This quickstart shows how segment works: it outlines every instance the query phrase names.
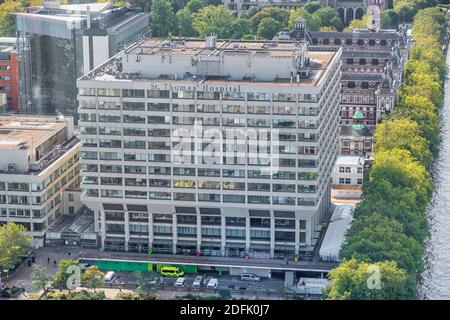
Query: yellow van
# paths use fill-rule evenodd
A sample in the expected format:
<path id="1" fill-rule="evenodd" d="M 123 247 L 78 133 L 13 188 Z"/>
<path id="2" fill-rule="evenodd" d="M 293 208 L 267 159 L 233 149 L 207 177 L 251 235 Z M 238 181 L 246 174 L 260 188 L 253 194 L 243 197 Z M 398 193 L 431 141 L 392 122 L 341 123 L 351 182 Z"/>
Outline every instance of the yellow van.
<path id="1" fill-rule="evenodd" d="M 182 277 L 184 274 L 185 273 L 178 268 L 179 267 L 169 266 L 165 266 L 161 268 L 160 271 L 163 276 L 172 277 Z"/>

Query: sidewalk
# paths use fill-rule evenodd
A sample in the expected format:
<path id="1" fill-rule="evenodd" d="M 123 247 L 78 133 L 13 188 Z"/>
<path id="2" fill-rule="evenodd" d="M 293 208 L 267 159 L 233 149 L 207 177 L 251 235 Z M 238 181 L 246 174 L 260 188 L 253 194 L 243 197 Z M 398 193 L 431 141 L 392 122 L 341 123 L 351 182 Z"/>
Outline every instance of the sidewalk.
<path id="1" fill-rule="evenodd" d="M 70 259 L 78 259 L 78 249 L 71 248 L 71 251 L 67 248 L 44 247 L 36 250 L 35 263 L 44 266 L 47 272 L 52 274 L 56 273 L 58 262 L 65 259 L 69 259 L 69 251 L 70 253 Z M 26 292 L 31 293 L 35 293 L 39 291 L 31 287 L 31 279 L 32 267 L 29 267 L 26 262 L 20 266 L 13 275 L 6 283 L 6 285 L 11 286 L 16 286 L 20 287 L 25 288 Z M 56 266 L 52 263 L 56 260 Z M 48 258 L 50 258 L 50 263 L 48 263 Z"/>

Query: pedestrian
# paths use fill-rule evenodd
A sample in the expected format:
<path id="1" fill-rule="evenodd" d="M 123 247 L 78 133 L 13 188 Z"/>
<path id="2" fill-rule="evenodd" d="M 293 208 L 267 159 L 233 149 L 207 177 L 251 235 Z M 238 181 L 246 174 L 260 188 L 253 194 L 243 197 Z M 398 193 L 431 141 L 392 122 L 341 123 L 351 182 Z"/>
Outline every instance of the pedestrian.
<path id="1" fill-rule="evenodd" d="M 68 255 L 69 259 L 71 255 L 70 251 L 69 250 Z"/>
<path id="2" fill-rule="evenodd" d="M 50 263 L 50 258 L 48 256 L 47 261 L 49 265 Z"/>
<path id="3" fill-rule="evenodd" d="M 56 268 L 57 263 L 55 259 L 53 262 L 53 264 Z"/>

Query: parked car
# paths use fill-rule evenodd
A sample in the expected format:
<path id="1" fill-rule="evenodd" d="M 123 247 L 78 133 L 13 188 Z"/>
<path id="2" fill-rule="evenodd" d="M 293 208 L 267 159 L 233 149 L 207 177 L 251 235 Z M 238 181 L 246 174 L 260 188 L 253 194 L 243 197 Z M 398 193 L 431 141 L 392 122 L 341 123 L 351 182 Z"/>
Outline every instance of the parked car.
<path id="1" fill-rule="evenodd" d="M 194 288 L 200 288 L 202 286 L 203 280 L 203 276 L 199 275 L 195 277 L 195 279 L 192 286 Z"/>
<path id="2" fill-rule="evenodd" d="M 218 279 L 216 278 L 211 278 L 208 283 L 207 286 L 207 288 L 212 289 L 217 289 L 218 287 Z"/>
<path id="3" fill-rule="evenodd" d="M 186 284 L 186 279 L 183 277 L 181 277 L 177 279 L 174 285 L 176 287 L 184 287 Z"/>
<path id="4" fill-rule="evenodd" d="M 115 279 L 116 275 L 114 271 L 109 271 L 105 274 L 104 279 L 104 281 L 107 282 L 111 282 Z"/>
<path id="5" fill-rule="evenodd" d="M 257 276 L 253 274 L 249 274 L 245 273 L 243 274 L 241 274 L 241 279 L 242 281 L 246 281 L 259 282 L 260 280 L 261 279 Z"/>
<path id="6" fill-rule="evenodd" d="M 160 271 L 163 276 L 172 277 L 180 277 L 184 276 L 184 272 L 179 269 L 178 267 L 168 266 L 163 266 Z"/>

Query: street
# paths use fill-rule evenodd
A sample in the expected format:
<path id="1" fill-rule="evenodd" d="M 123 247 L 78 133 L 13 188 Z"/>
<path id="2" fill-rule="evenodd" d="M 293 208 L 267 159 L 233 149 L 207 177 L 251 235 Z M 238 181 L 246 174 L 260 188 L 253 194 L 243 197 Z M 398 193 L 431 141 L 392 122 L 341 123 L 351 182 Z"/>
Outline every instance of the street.
<path id="1" fill-rule="evenodd" d="M 253 282 L 241 281 L 239 276 L 222 275 L 201 273 L 188 273 L 184 275 L 187 284 L 182 288 L 176 288 L 174 284 L 177 278 L 161 277 L 162 284 L 158 283 L 158 288 L 154 291 L 159 295 L 161 299 L 174 299 L 177 295 L 189 293 L 211 295 L 215 294 L 221 289 L 225 289 L 230 290 L 234 298 L 245 298 L 249 299 L 258 296 L 270 295 L 272 299 L 282 298 L 284 285 L 283 280 L 274 278 L 270 279 L 266 278 L 262 278 L 260 282 Z M 44 266 L 47 272 L 53 274 L 57 271 L 57 264 L 62 260 L 71 258 L 78 259 L 78 249 L 63 247 L 44 247 L 36 251 L 36 263 Z M 35 293 L 39 291 L 31 287 L 31 278 L 32 268 L 24 262 L 7 282 L 9 286 L 16 286 L 24 288 L 27 293 Z M 116 277 L 112 284 L 106 285 L 108 287 L 119 288 L 123 287 L 135 291 L 137 288 L 137 282 L 135 273 L 127 271 L 116 271 Z M 214 290 L 202 288 L 198 289 L 192 289 L 192 285 L 196 276 L 202 275 L 208 279 L 213 278 L 218 278 L 218 289 Z"/>

